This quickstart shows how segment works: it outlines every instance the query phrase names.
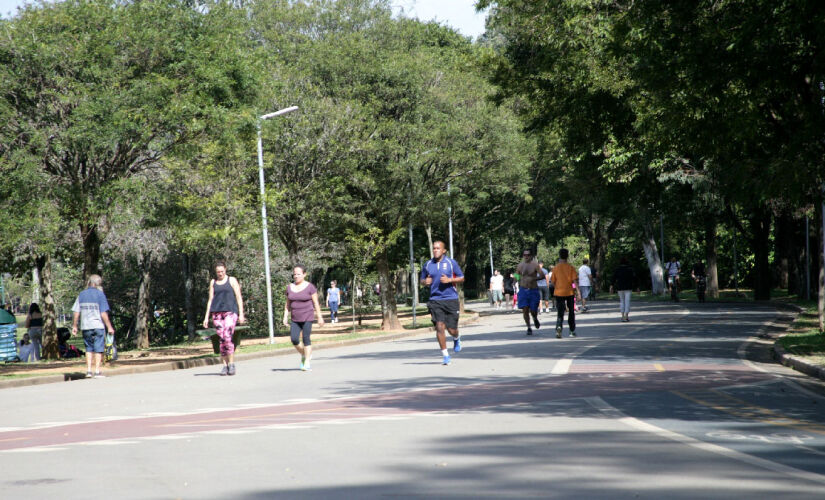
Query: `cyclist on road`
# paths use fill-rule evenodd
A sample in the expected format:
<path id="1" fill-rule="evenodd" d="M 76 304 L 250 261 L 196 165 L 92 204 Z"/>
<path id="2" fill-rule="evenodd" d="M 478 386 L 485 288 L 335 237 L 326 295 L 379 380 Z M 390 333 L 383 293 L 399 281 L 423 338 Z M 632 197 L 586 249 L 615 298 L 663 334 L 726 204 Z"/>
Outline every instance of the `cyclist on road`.
<path id="1" fill-rule="evenodd" d="M 693 267 L 691 275 L 695 282 L 698 301 L 701 303 L 705 302 L 705 293 L 707 284 L 706 281 L 706 272 L 704 263 L 699 260 Z"/>
<path id="2" fill-rule="evenodd" d="M 680 263 L 674 255 L 670 261 L 664 266 L 667 274 L 668 284 L 672 299 L 678 302 L 679 282 L 679 275 L 681 268 Z"/>

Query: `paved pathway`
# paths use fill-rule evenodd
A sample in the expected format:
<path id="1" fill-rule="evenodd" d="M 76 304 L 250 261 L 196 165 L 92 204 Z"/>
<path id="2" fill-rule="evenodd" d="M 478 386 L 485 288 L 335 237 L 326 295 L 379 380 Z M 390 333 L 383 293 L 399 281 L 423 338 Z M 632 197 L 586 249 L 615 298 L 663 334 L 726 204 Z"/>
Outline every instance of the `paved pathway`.
<path id="1" fill-rule="evenodd" d="M 825 392 L 821 384 L 770 362 L 767 347 L 757 336 L 777 332 L 790 317 L 769 307 L 749 305 L 637 304 L 628 324 L 618 322 L 614 303 L 597 302 L 591 313 L 579 316 L 579 338 L 556 340 L 547 324 L 535 337 L 525 337 L 520 314 L 494 314 L 463 330 L 465 349 L 445 368 L 430 334 L 397 341 L 317 351 L 311 373 L 297 371 L 297 356 L 269 358 L 241 363 L 236 377 L 218 377 L 215 367 L 0 390 L 0 490 L 14 498 L 73 497 L 113 495 L 122 498 L 439 497 L 734 498 L 747 495 L 816 498 L 825 486 Z"/>

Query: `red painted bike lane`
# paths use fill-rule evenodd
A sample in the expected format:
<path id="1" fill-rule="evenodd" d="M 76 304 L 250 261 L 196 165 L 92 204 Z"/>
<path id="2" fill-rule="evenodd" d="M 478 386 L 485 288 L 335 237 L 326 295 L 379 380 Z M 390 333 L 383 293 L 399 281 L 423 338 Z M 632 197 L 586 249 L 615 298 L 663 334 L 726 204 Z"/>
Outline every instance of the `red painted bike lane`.
<path id="1" fill-rule="evenodd" d="M 353 420 L 438 412 L 452 412 L 520 404 L 539 403 L 565 399 L 638 393 L 696 389 L 757 382 L 771 377 L 767 374 L 755 371 L 742 364 L 664 364 L 652 369 L 650 362 L 623 366 L 574 364 L 569 374 L 495 383 L 486 383 L 421 390 L 411 390 L 322 401 L 177 415 L 127 418 L 0 432 L 0 451 L 104 441 L 142 438 L 283 425 L 309 424 L 335 420 Z"/>

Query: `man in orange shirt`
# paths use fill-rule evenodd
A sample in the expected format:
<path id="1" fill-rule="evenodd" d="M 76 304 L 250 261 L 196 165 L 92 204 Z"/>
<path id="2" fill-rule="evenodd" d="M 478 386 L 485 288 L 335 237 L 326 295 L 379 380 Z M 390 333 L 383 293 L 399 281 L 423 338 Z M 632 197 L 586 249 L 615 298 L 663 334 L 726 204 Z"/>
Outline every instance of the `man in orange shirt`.
<path id="1" fill-rule="evenodd" d="M 559 261 L 553 269 L 551 280 L 555 289 L 554 293 L 557 309 L 556 338 L 562 338 L 562 327 L 565 309 L 568 311 L 568 324 L 570 331 L 570 337 L 576 337 L 575 313 L 574 308 L 574 297 L 575 291 L 572 284 L 578 282 L 578 273 L 574 267 L 567 262 L 569 251 L 563 247 L 559 252 Z"/>

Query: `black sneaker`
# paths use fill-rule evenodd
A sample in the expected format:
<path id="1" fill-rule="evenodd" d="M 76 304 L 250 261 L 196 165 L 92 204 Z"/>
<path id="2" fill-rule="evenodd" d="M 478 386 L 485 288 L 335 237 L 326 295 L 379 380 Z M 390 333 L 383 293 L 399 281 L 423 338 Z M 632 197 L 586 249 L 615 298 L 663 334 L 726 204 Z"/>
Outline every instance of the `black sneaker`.
<path id="1" fill-rule="evenodd" d="M 540 323 L 538 319 L 539 318 L 534 318 L 534 324 L 536 329 L 539 329 L 540 327 Z"/>
<path id="2" fill-rule="evenodd" d="M 562 339 L 562 327 L 556 327 L 556 338 Z"/>
<path id="3" fill-rule="evenodd" d="M 527 331 L 527 335 L 529 336 L 533 335 L 533 330 L 530 328 L 528 328 Z"/>

